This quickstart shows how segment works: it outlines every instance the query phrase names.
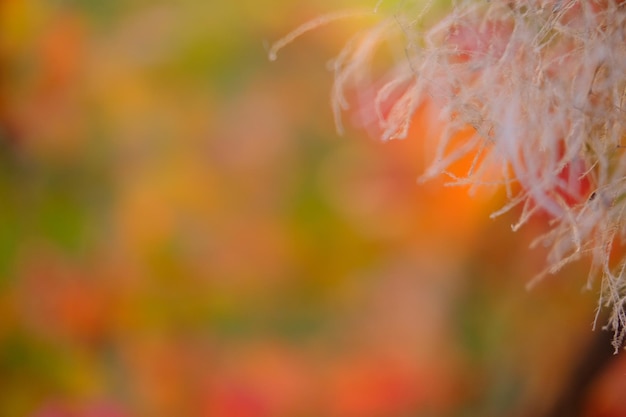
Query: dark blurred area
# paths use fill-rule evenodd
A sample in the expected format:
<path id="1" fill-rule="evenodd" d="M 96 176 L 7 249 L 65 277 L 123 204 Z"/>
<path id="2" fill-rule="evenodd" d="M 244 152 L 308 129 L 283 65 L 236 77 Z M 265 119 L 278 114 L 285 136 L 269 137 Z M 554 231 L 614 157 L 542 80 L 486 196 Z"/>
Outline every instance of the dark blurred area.
<path id="1" fill-rule="evenodd" d="M 416 179 L 424 168 L 423 119 L 408 140 L 381 143 L 352 127 L 342 138 L 336 133 L 329 102 L 332 75 L 324 66 L 354 33 L 372 23 L 366 19 L 341 21 L 309 33 L 282 51 L 277 62 L 269 62 L 264 46 L 307 20 L 339 8 L 372 5 L 343 2 L 273 0 L 228 2 L 182 0 L 177 2 L 0 0 L 0 416 L 51 417 L 298 417 L 531 416 L 548 409 L 571 379 L 586 349 L 600 331 L 592 332 L 596 292 L 583 292 L 588 266 L 579 262 L 526 292 L 525 285 L 544 266 L 545 252 L 527 247 L 544 226 L 538 221 L 513 234 L 514 212 L 492 221 L 488 215 L 505 201 L 499 190 L 482 190 L 470 197 L 467 190 L 443 186 L 444 179 L 419 185 Z M 625 416 L 626 361 L 620 354 L 585 392 L 584 416 Z"/>

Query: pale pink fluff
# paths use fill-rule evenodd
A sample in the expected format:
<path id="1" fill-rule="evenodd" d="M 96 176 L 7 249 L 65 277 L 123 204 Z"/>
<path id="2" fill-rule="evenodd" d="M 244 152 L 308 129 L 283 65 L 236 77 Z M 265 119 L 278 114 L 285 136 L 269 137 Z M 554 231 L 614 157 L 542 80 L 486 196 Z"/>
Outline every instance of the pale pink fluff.
<path id="1" fill-rule="evenodd" d="M 613 0 L 458 0 L 447 14 L 441 14 L 430 2 L 405 0 L 370 29 L 354 37 L 334 61 L 333 103 L 337 121 L 349 104 L 344 91 L 377 91 L 366 95 L 375 101 L 373 119 L 365 122 L 378 124 L 382 140 L 407 137 L 415 111 L 424 103 L 436 103 L 446 128 L 435 146 L 438 150 L 424 178 L 445 173 L 450 164 L 466 154 L 479 152 L 480 156 L 464 178 L 453 177 L 453 182 L 461 184 L 499 184 L 506 187 L 510 203 L 492 215 L 498 215 L 518 205 L 524 208 L 517 228 L 538 211 L 548 212 L 554 219 L 551 230 L 536 241 L 551 248 L 547 270 L 528 285 L 583 256 L 591 256 L 594 267 L 590 273 L 589 288 L 596 277 L 602 277 L 598 310 L 608 306 L 612 313 L 607 327 L 615 332 L 614 344 L 617 351 L 626 337 L 626 257 L 609 262 L 612 246 L 626 236 L 626 148 L 626 25 L 626 7 Z M 382 45 L 398 46 L 396 57 L 384 74 L 372 74 L 371 60 Z M 576 195 L 577 178 L 563 178 L 564 167 L 578 167 L 572 170 L 593 185 L 590 194 L 571 202 L 562 195 Z M 453 142 L 454 133 L 470 125 L 477 133 L 464 144 Z M 493 163 L 500 164 L 499 176 L 493 177 Z"/>

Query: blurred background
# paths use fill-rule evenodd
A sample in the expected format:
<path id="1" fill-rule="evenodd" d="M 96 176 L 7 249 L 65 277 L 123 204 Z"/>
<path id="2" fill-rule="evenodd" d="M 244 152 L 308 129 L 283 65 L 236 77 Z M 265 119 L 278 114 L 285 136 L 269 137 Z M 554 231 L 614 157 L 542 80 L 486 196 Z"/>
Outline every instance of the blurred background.
<path id="1" fill-rule="evenodd" d="M 201 1 L 0 0 L 0 417 L 301 417 L 534 416 L 548 408 L 571 382 L 582 355 L 599 332 L 591 332 L 597 290 L 583 292 L 588 266 L 580 262 L 526 292 L 525 283 L 544 267 L 545 252 L 527 246 L 545 227 L 539 220 L 513 234 L 516 212 L 491 221 L 488 215 L 505 202 L 500 190 L 486 190 L 469 197 L 467 190 L 442 187 L 443 180 L 420 184 L 415 180 L 424 168 L 424 144 L 419 137 L 433 122 L 419 117 L 408 140 L 380 143 L 346 119 L 347 134 L 337 135 L 329 102 L 332 75 L 326 65 L 353 34 L 375 22 L 374 18 L 349 19 L 309 32 L 270 63 L 265 46 L 312 18 L 347 7 L 374 7 L 365 1 L 281 0 Z M 625 416 L 626 362 L 622 354 L 589 385 L 584 398 L 584 416 Z"/>

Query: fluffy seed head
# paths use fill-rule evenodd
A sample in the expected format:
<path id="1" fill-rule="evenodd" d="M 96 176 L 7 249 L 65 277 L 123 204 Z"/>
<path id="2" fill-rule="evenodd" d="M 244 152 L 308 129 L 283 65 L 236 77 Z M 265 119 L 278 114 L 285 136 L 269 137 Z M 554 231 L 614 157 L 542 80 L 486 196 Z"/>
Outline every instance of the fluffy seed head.
<path id="1" fill-rule="evenodd" d="M 383 140 L 407 137 L 414 113 L 426 104 L 434 105 L 445 125 L 443 134 L 437 138 L 436 152 L 425 178 L 446 173 L 451 164 L 469 154 L 474 155 L 474 162 L 465 177 L 452 176 L 457 184 L 498 183 L 505 187 L 510 202 L 493 216 L 520 205 L 522 212 L 517 228 L 539 211 L 552 217 L 551 229 L 535 242 L 550 247 L 546 275 L 583 256 L 591 256 L 593 267 L 589 278 L 601 277 L 599 309 L 608 307 L 612 313 L 607 327 L 615 332 L 614 344 L 617 351 L 626 337 L 626 252 L 620 249 L 626 235 L 626 13 L 626 1 L 620 0 L 456 0 L 447 14 L 431 19 L 436 13 L 431 1 L 407 0 L 387 17 L 349 42 L 334 62 L 333 103 L 337 120 L 348 106 L 345 90 L 370 91 L 374 102 L 373 120 Z M 398 45 L 398 38 L 403 45 L 383 74 L 372 74 L 372 60 L 382 44 Z M 469 127 L 475 132 L 461 143 L 454 139 L 457 132 Z"/>

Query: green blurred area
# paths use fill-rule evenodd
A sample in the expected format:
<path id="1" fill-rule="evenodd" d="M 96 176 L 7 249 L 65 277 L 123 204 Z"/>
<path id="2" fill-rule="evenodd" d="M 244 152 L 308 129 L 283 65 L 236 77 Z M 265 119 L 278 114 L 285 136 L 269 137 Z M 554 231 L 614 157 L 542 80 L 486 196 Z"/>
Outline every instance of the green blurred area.
<path id="1" fill-rule="evenodd" d="M 589 336 L 594 294 L 579 294 L 585 273 L 574 268 L 527 293 L 523 284 L 541 267 L 545 254 L 526 249 L 534 230 L 513 234 L 508 226 L 515 217 L 490 222 L 487 215 L 502 202 L 499 194 L 474 200 L 465 193 L 435 184 L 415 185 L 423 165 L 419 140 L 380 143 L 351 128 L 343 138 L 336 133 L 329 102 L 332 76 L 325 66 L 354 32 L 369 26 L 376 18 L 347 20 L 314 30 L 283 50 L 275 63 L 268 60 L 265 47 L 299 24 L 327 12 L 346 7 L 373 7 L 359 2 L 262 0 L 233 2 L 59 1 L 3 0 L 0 7 L 0 416 L 64 417 L 177 416 L 236 417 L 355 417 L 509 415 L 548 403 Z"/>

